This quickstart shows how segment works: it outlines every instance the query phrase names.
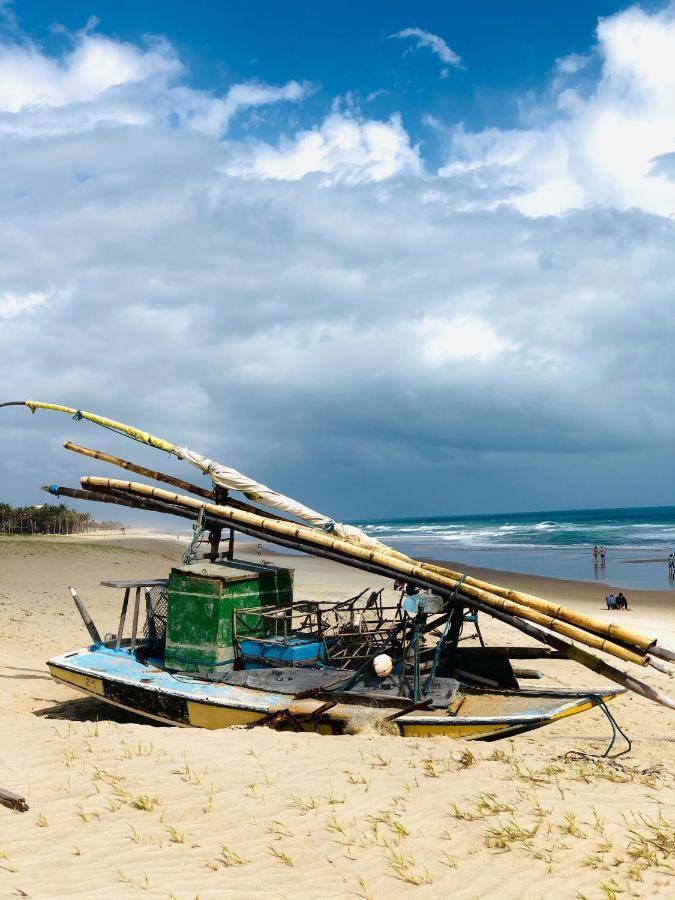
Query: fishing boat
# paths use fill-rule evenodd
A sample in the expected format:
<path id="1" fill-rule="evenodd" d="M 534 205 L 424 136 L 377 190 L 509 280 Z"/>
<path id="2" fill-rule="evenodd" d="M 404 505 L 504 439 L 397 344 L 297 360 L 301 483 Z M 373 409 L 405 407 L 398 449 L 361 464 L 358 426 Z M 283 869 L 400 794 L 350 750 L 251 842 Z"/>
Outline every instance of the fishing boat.
<path id="1" fill-rule="evenodd" d="M 516 680 L 511 658 L 552 655 L 534 648 L 484 648 L 481 653 L 457 648 L 458 628 L 437 653 L 440 637 L 423 647 L 423 638 L 439 620 L 440 598 L 427 593 L 404 596 L 391 608 L 383 604 L 382 593 L 366 591 L 343 603 L 297 603 L 286 606 L 239 606 L 253 598 L 286 602 L 292 578 L 288 569 L 235 562 L 174 566 L 166 583 L 134 581 L 104 583 L 125 589 L 119 633 L 102 640 L 76 591 L 72 591 L 93 639 L 92 645 L 51 658 L 47 665 L 54 679 L 107 703 L 162 723 L 208 728 L 261 725 L 334 734 L 372 729 L 418 737 L 440 735 L 473 739 L 492 740 L 529 731 L 605 703 L 622 690 L 523 690 Z M 138 623 L 140 606 L 145 606 L 147 619 L 140 635 L 135 624 L 129 639 L 122 636 L 131 589 L 136 589 L 132 621 Z"/>
<path id="2" fill-rule="evenodd" d="M 487 582 L 444 567 L 411 559 L 353 526 L 343 524 L 224 465 L 137 428 L 78 409 L 33 401 L 0 404 L 52 410 L 97 424 L 188 462 L 211 479 L 209 488 L 67 441 L 66 449 L 146 477 L 152 484 L 86 475 L 78 488 L 52 484 L 44 488 L 56 496 L 113 504 L 177 516 L 192 521 L 195 536 L 180 564 L 173 567 L 164 581 L 103 582 L 124 592 L 119 622 L 102 639 L 75 587 L 70 590 L 92 641 L 88 646 L 50 658 L 47 665 L 55 680 L 118 707 L 164 723 L 207 728 L 262 725 L 335 734 L 372 728 L 410 736 L 443 736 L 493 740 L 529 731 L 598 706 L 614 721 L 605 704 L 625 689 L 675 710 L 675 702 L 663 692 L 608 662 L 606 657 L 667 672 L 675 654 L 650 636 L 587 616 L 554 602 Z M 235 557 L 235 533 L 384 577 L 392 586 L 333 603 L 295 599 L 292 569 Z M 522 681 L 542 674 L 512 664 L 521 659 L 566 659 L 606 677 L 612 684 L 600 689 L 541 689 L 521 686 Z M 478 623 L 478 615 L 494 618 L 535 640 L 540 647 L 486 647 Z M 461 643 L 464 628 L 474 627 L 480 647 Z M 124 634 L 128 613 L 133 618 L 129 636 Z"/>

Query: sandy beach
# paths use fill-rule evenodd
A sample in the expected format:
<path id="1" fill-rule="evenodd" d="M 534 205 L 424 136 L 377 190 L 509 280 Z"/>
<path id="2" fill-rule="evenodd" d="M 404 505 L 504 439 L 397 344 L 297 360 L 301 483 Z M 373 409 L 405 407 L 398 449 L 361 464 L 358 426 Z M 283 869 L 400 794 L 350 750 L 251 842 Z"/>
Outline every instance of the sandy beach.
<path id="1" fill-rule="evenodd" d="M 76 539 L 0 539 L 0 786 L 25 796 L 30 808 L 25 814 L 0 807 L 0 896 L 37 898 L 139 896 L 162 898 L 344 897 L 383 898 L 403 896 L 481 898 L 672 896 L 675 884 L 675 714 L 628 694 L 613 701 L 613 712 L 634 743 L 631 753 L 616 760 L 593 758 L 607 747 L 609 723 L 597 710 L 530 734 L 489 744 L 447 739 L 412 740 L 373 733 L 332 737 L 258 729 L 209 732 L 147 724 L 57 685 L 46 673 L 48 656 L 87 644 L 87 637 L 66 588 L 75 584 L 102 632 L 115 630 L 121 593 L 99 585 L 102 579 L 165 576 L 184 548 L 183 540 L 149 535 Z M 380 579 L 314 558 L 283 557 L 296 572 L 296 598 L 346 598 L 367 587 L 391 586 Z M 554 599 L 605 619 L 603 585 L 480 571 L 485 577 Z M 669 592 L 630 591 L 631 612 L 621 614 L 633 628 L 657 636 L 666 646 L 675 647 L 675 608 Z M 569 663 L 546 661 L 544 683 L 571 686 L 598 685 L 597 676 Z M 480 624 L 488 643 L 524 645 L 528 639 L 487 619 Z M 639 677 L 672 694 L 675 683 L 654 670 L 640 670 Z M 254 547 L 243 545 L 239 554 L 252 554 Z"/>

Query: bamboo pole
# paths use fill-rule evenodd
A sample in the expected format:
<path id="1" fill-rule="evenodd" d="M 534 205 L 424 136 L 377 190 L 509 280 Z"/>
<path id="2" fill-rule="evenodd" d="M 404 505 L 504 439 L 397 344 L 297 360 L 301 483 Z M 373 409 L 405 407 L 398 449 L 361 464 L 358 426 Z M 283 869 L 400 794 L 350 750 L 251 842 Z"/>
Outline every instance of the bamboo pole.
<path id="1" fill-rule="evenodd" d="M 641 651 L 646 651 L 655 645 L 656 639 L 647 638 L 613 623 L 605 623 L 526 593 L 513 591 L 470 577 L 464 580 L 471 587 L 486 590 L 491 594 L 549 615 L 555 620 L 565 622 L 589 632 L 626 644 L 631 645 Z M 38 409 L 54 410 L 72 415 L 79 419 L 83 418 L 102 426 L 118 432 L 153 447 L 172 453 L 178 450 L 173 444 L 141 430 L 107 418 L 85 411 L 60 405 L 27 400 L 2 403 L 0 407 L 26 405 L 33 413 Z M 671 662 L 675 660 L 675 654 L 668 655 L 669 651 L 659 648 L 654 655 Z M 391 548 L 387 548 L 387 552 L 416 564 L 414 560 L 404 556 Z M 448 569 L 443 571 L 451 577 L 459 579 L 461 575 Z M 143 472 L 129 464 L 128 468 L 132 471 Z M 152 478 L 154 473 L 146 469 Z M 196 494 L 205 495 L 198 489 Z M 378 548 L 383 553 L 383 547 Z M 115 460 L 114 456 L 108 459 Z"/>
<path id="2" fill-rule="evenodd" d="M 643 650 L 649 650 L 656 642 L 656 638 L 649 638 L 614 623 L 605 623 L 583 614 L 530 594 L 502 587 L 467 575 L 463 582 L 502 597 L 549 614 L 589 631 L 638 647 Z M 446 567 L 422 562 L 424 568 L 459 579 L 461 574 Z"/>
<path id="3" fill-rule="evenodd" d="M 502 610 L 495 609 L 455 590 L 437 587 L 424 578 L 410 577 L 411 583 L 423 588 L 435 589 L 447 598 L 452 598 L 505 623 L 517 629 L 538 641 L 554 648 L 565 657 L 608 678 L 635 693 L 669 708 L 675 709 L 675 702 L 666 695 L 626 673 L 614 668 L 592 654 L 556 636 L 543 631 L 532 624 Z M 238 522 L 235 529 L 253 537 L 271 539 L 278 545 L 305 552 L 363 570 L 387 577 L 392 577 L 388 560 L 385 566 L 348 556 L 333 550 L 316 546 L 298 538 L 271 535 L 262 524 L 258 526 Z M 157 498 L 155 502 L 158 508 L 165 507 L 161 511 L 173 513 L 178 507 L 186 517 L 195 518 L 197 514 L 196 510 L 178 506 Z M 109 503 L 108 495 L 90 492 L 87 497 Z M 133 506 L 144 500 L 131 492 L 126 505 Z M 215 515 L 214 519 L 224 519 L 219 515 Z"/>
<path id="4" fill-rule="evenodd" d="M 126 460 L 98 450 L 83 447 L 67 440 L 63 445 L 67 450 L 117 466 L 151 479 L 165 483 L 210 500 L 215 498 L 214 492 L 173 476 L 132 463 Z"/>
<path id="5" fill-rule="evenodd" d="M 82 486 L 88 488 L 109 487 L 151 497 L 156 497 L 181 506 L 189 506 L 195 509 L 204 508 L 207 513 L 233 521 L 255 525 L 276 533 L 297 537 L 301 536 L 311 544 L 333 548 L 348 556 L 378 562 L 397 574 L 424 578 L 436 586 L 455 589 L 460 580 L 425 569 L 420 565 L 340 539 L 333 538 L 321 531 L 302 525 L 261 516 L 244 511 L 202 502 L 190 497 L 173 494 L 162 489 L 137 483 L 93 477 L 81 479 Z M 494 608 L 500 608 L 592 647 L 638 665 L 648 665 L 646 657 L 544 614 L 463 582 L 462 592 Z"/>
<path id="6" fill-rule="evenodd" d="M 151 470 L 128 461 L 97 450 L 82 447 L 67 440 L 63 446 L 67 449 L 89 457 L 101 460 L 157 481 L 163 482 L 190 492 L 209 500 L 216 500 L 216 492 L 205 489 L 191 483 L 159 471 Z M 259 515 L 264 515 L 284 521 L 292 521 L 275 513 L 270 513 L 251 504 L 227 496 L 227 505 L 243 510 L 249 511 Z M 96 486 L 95 490 L 101 490 L 101 486 Z"/>

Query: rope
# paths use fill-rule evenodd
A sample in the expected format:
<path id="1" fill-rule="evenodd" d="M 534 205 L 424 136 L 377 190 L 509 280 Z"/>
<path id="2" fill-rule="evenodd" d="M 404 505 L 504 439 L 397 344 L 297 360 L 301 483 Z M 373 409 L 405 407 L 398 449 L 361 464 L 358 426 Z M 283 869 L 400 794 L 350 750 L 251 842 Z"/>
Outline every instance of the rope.
<path id="1" fill-rule="evenodd" d="M 201 508 L 199 515 L 193 527 L 194 534 L 191 542 L 182 559 L 183 565 L 189 565 L 197 560 L 197 546 L 201 541 L 202 536 L 205 530 L 204 526 L 205 516 L 205 510 Z"/>
<path id="2" fill-rule="evenodd" d="M 605 759 L 615 759 L 629 753 L 632 748 L 632 741 L 622 729 L 608 708 L 604 700 L 600 700 L 598 704 L 599 707 L 609 721 L 612 731 L 609 743 L 604 752 L 600 754 L 596 754 L 579 751 L 570 751 L 565 754 L 565 759 L 582 759 L 586 758 Z M 617 735 L 621 735 L 628 746 L 623 751 L 609 755 L 616 741 Z"/>

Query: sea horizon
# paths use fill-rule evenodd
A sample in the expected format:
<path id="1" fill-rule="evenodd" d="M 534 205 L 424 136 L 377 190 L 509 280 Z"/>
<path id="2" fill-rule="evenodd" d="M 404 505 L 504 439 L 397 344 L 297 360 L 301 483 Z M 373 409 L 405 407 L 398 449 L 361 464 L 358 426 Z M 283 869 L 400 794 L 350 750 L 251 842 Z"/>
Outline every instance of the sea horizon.
<path id="1" fill-rule="evenodd" d="M 415 557 L 446 559 L 474 566 L 559 578 L 617 584 L 627 588 L 656 589 L 675 588 L 674 580 L 668 577 L 666 558 L 675 548 L 675 506 L 636 506 L 519 512 L 448 516 L 403 517 L 355 520 L 367 533 Z M 595 563 L 592 552 L 595 545 L 605 547 L 605 565 Z"/>

